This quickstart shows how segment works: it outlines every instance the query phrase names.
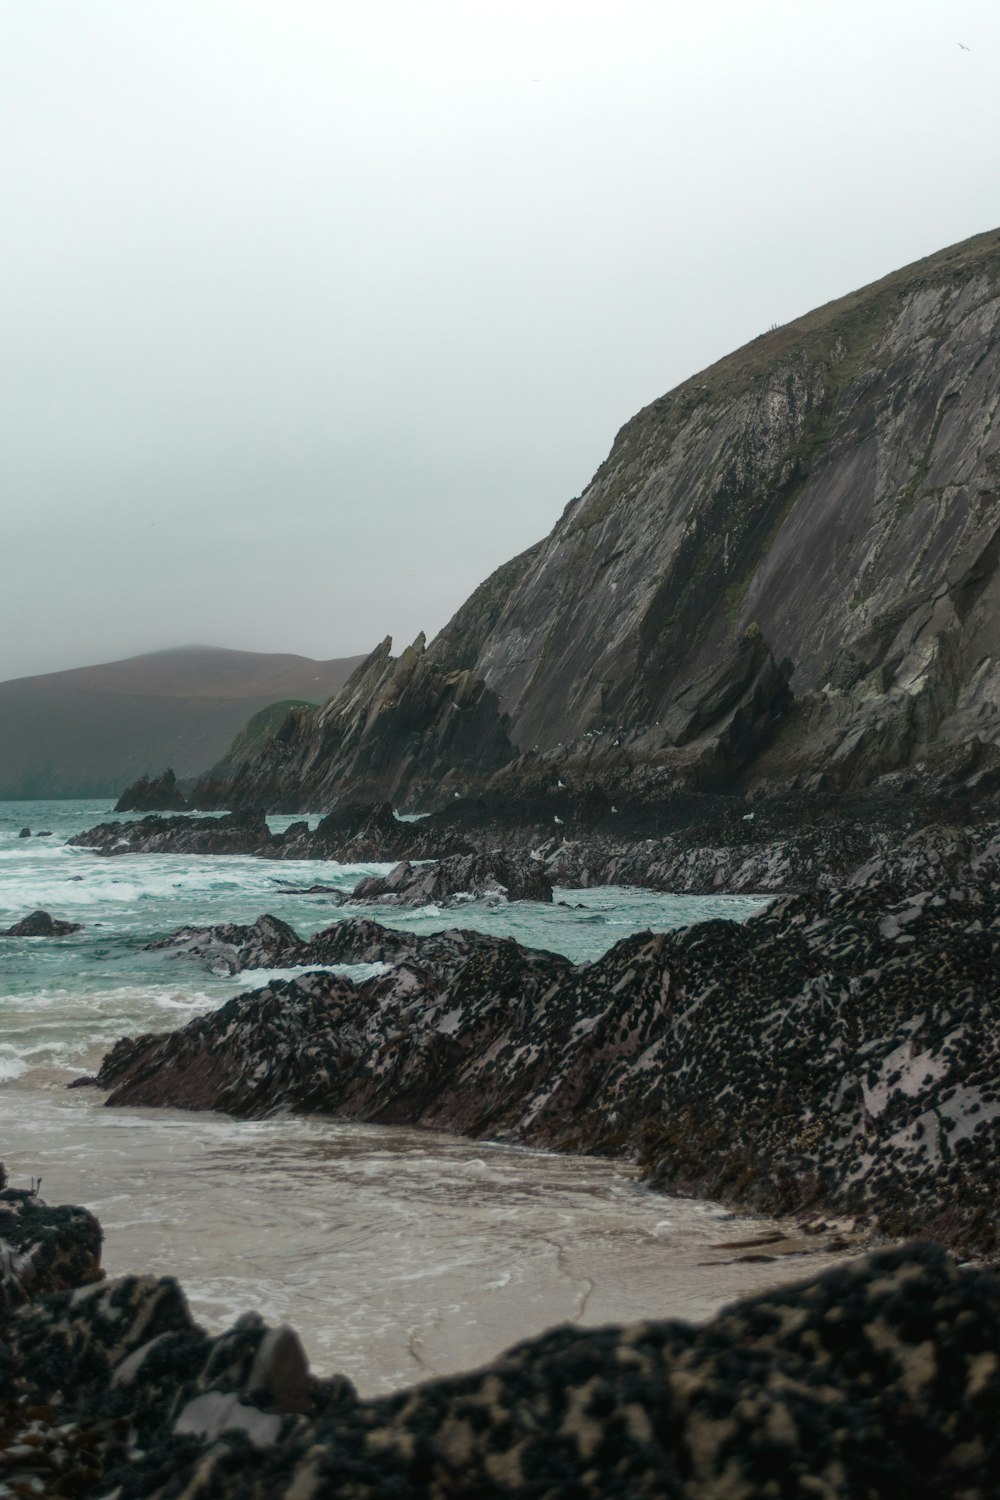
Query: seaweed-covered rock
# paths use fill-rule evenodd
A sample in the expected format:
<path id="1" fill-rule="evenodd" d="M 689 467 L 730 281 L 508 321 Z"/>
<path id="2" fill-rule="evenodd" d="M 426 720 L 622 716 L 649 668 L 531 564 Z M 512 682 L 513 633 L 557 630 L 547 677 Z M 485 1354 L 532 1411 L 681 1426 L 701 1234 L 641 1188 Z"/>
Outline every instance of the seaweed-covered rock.
<path id="1" fill-rule="evenodd" d="M 336 923 L 293 952 L 298 964 L 380 963 L 390 967 L 357 985 L 341 975 L 315 971 L 237 998 L 175 1033 L 120 1042 L 99 1075 L 113 1102 L 179 1105 L 257 1115 L 286 1106 L 360 1119 L 416 1123 L 572 1150 L 638 1153 L 652 1183 L 775 1211 L 834 1210 L 860 1216 L 889 1234 L 924 1233 L 984 1255 L 1000 1251 L 1000 1213 L 994 1188 L 1000 1176 L 1000 888 L 986 851 L 968 866 L 963 884 L 908 888 L 904 879 L 781 899 L 744 925 L 718 920 L 664 935 L 634 934 L 586 966 L 472 931 L 416 937 L 355 919 Z"/>
<path id="2" fill-rule="evenodd" d="M 274 841 L 262 814 L 231 814 L 218 817 L 196 817 L 183 815 L 171 817 L 152 816 L 130 822 L 110 822 L 73 836 L 67 840 L 68 844 L 91 848 L 104 855 L 148 853 L 243 854 L 265 854 L 271 851 Z"/>
<path id="3" fill-rule="evenodd" d="M 823 1495 L 829 1500 L 962 1497 L 985 1500 L 1000 1487 L 1000 1450 L 996 1414 L 1000 1400 L 1000 1283 L 987 1272 L 963 1270 L 931 1247 L 911 1246 L 855 1262 L 808 1281 L 734 1304 L 703 1327 L 656 1321 L 588 1330 L 565 1326 L 523 1342 L 480 1371 L 433 1380 L 386 1397 L 360 1401 L 347 1380 L 314 1380 L 292 1330 L 268 1328 L 252 1314 L 215 1339 L 195 1327 L 175 1282 L 135 1277 L 74 1293 L 49 1295 L 7 1319 L 0 1349 L 0 1417 L 6 1441 L 3 1478 L 14 1492 L 118 1496 L 120 1500 L 290 1500 L 322 1495 L 330 1500 L 511 1500 L 528 1495 L 630 1500 Z"/>

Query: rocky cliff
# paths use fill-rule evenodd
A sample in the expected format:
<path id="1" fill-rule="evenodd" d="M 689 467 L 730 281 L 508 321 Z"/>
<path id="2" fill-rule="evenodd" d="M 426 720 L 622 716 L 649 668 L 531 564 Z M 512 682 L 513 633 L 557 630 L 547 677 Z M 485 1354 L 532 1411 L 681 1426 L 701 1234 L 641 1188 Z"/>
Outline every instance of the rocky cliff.
<path id="1" fill-rule="evenodd" d="M 502 567 L 475 592 L 426 651 L 421 637 L 394 665 L 384 644 L 348 689 L 298 736 L 282 761 L 246 771 L 229 796 L 259 802 L 265 788 L 288 806 L 299 786 L 311 801 L 357 792 L 419 803 L 443 780 L 462 788 L 520 754 L 585 752 L 595 773 L 638 763 L 689 785 L 732 784 L 734 779 L 854 787 L 962 744 L 973 774 L 978 747 L 1000 736 L 1000 426 L 1000 230 L 937 254 L 759 338 L 642 410 L 620 430 L 607 460 L 544 541 Z"/>

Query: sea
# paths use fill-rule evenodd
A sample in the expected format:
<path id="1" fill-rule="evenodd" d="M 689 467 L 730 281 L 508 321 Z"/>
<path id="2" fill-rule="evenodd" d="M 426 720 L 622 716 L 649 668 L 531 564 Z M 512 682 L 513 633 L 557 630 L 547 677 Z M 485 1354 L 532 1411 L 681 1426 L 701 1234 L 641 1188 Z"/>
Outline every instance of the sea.
<path id="1" fill-rule="evenodd" d="M 283 1114 L 248 1122 L 213 1113 L 105 1107 L 103 1092 L 66 1085 L 96 1071 L 105 1052 L 122 1036 L 173 1029 L 290 969 L 222 975 L 148 943 L 187 923 L 250 922 L 269 912 L 308 936 L 359 910 L 392 927 L 424 933 L 462 926 L 494 933 L 586 963 L 635 930 L 672 928 L 713 917 L 744 921 L 767 902 L 748 896 L 679 896 L 618 887 L 557 891 L 554 904 L 465 901 L 448 908 L 355 907 L 293 889 L 321 883 L 347 893 L 367 874 L 388 872 L 389 865 L 185 855 L 103 856 L 66 840 L 115 814 L 107 800 L 0 803 L 0 930 L 37 908 L 83 927 L 61 938 L 0 938 L 0 1153 L 13 1187 L 38 1187 L 48 1203 L 83 1203 L 101 1219 L 107 1272 L 178 1276 L 198 1321 L 219 1332 L 247 1309 L 296 1328 L 318 1373 L 342 1372 L 368 1395 L 483 1363 L 511 1344 L 560 1322 L 586 1326 L 648 1318 L 702 1319 L 738 1296 L 816 1271 L 831 1261 L 788 1225 L 735 1214 L 718 1205 L 649 1192 L 631 1163 L 534 1151 L 426 1131 Z M 363 978 L 371 965 L 342 966 L 342 971 Z M 294 820 L 275 816 L 268 823 L 277 832 Z"/>

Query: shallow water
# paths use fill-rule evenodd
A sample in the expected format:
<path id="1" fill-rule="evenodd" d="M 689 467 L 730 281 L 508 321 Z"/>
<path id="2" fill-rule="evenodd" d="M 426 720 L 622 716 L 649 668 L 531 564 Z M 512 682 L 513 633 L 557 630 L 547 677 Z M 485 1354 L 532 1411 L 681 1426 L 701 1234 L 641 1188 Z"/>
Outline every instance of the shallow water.
<path id="1" fill-rule="evenodd" d="M 818 1256 L 750 1264 L 723 1243 L 753 1237 L 768 1227 L 710 1205 L 653 1195 L 637 1185 L 629 1165 L 469 1142 L 437 1133 L 292 1117 L 249 1122 L 180 1111 L 105 1109 L 96 1090 L 65 1090 L 67 1079 L 96 1067 L 104 1051 L 122 1034 L 169 1029 L 265 979 L 265 973 L 223 977 L 143 944 L 183 923 L 254 919 L 266 909 L 309 934 L 346 913 L 322 897 L 291 894 L 286 886 L 322 882 L 347 891 L 373 867 L 206 856 L 103 857 L 65 846 L 64 837 L 109 815 L 108 803 L 0 804 L 0 927 L 38 906 L 87 925 L 64 939 L 0 939 L 0 1151 L 17 1186 L 41 1177 L 46 1201 L 86 1203 L 105 1225 L 107 1270 L 178 1275 L 200 1320 L 218 1330 L 248 1307 L 297 1327 L 317 1369 L 344 1371 L 367 1393 L 482 1362 L 515 1340 L 567 1319 L 589 1324 L 645 1317 L 701 1318 L 732 1297 L 824 1264 Z M 628 932 L 722 915 L 742 919 L 761 904 L 746 898 L 685 898 L 609 888 L 561 894 L 567 906 L 465 904 L 459 912 L 363 909 L 395 925 L 421 931 L 475 925 L 587 960 Z M 49 839 L 16 837 L 24 825 L 53 830 Z"/>
<path id="2" fill-rule="evenodd" d="M 655 1317 L 704 1318 L 727 1300 L 830 1263 L 830 1257 L 806 1256 L 785 1262 L 745 1262 L 727 1243 L 761 1235 L 762 1221 L 735 1216 L 713 1205 L 669 1198 L 641 1189 L 628 1165 L 488 1145 L 430 1132 L 290 1117 L 252 1122 L 174 1111 L 104 1109 L 91 1090 L 36 1094 L 26 1115 L 19 1108 L 23 1091 L 0 1092 L 0 1128 L 9 1169 L 23 1181 L 41 1175 L 46 1200 L 86 1202 L 106 1228 L 105 1263 L 110 1273 L 144 1272 L 179 1276 L 199 1321 L 219 1330 L 249 1307 L 299 1330 L 315 1369 L 347 1373 L 366 1394 L 482 1363 L 513 1342 L 562 1321 L 588 1325 Z"/>

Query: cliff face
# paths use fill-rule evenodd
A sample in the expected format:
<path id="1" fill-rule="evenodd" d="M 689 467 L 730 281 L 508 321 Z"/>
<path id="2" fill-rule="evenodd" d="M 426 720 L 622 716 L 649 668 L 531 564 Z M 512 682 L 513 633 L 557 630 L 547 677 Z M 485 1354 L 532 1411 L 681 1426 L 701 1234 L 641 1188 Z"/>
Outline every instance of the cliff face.
<path id="1" fill-rule="evenodd" d="M 595 774 L 621 757 L 703 785 L 708 777 L 854 787 L 962 744 L 965 769 L 973 771 L 983 743 L 1000 738 L 1000 501 L 1000 230 L 932 256 L 758 339 L 644 409 L 624 427 L 591 484 L 566 510 L 548 538 L 501 568 L 478 589 L 424 653 L 422 640 L 399 660 L 392 710 L 399 734 L 381 712 L 377 754 L 370 732 L 385 681 L 366 667 L 371 691 L 347 690 L 321 713 L 285 771 L 304 776 L 312 793 L 420 797 L 449 769 L 455 782 L 483 781 L 518 750 L 583 754 Z M 464 759 L 438 743 L 440 684 L 458 676 L 463 701 L 477 697 L 477 727 L 464 738 Z"/>
<path id="2" fill-rule="evenodd" d="M 191 795 L 193 805 L 297 811 L 330 807 L 348 790 L 359 800 L 404 802 L 409 796 L 433 789 L 439 798 L 459 795 L 512 759 L 515 753 L 495 695 L 468 670 L 444 670 L 428 658 L 422 635 L 397 658 L 391 657 L 388 637 L 356 670 L 339 694 L 317 710 L 291 713 L 255 759 L 236 761 L 233 775 L 208 776 L 196 785 Z"/>
<path id="3" fill-rule="evenodd" d="M 819 694 L 808 737 L 858 761 L 858 741 L 882 739 L 875 759 L 903 764 L 935 740 L 996 735 L 1000 720 L 1000 426 L 1000 233 L 990 233 L 940 254 L 764 336 L 645 409 L 625 426 L 587 491 L 567 509 L 547 540 L 522 559 L 505 604 L 494 614 L 474 595 L 432 646 L 431 655 L 446 665 L 462 641 L 465 663 L 497 693 L 519 747 L 545 749 L 596 729 L 662 723 L 689 682 L 723 663 L 749 626 L 756 626 L 777 660 L 790 660 L 795 697 Z M 476 612 L 491 617 L 473 659 L 468 645 Z"/>

